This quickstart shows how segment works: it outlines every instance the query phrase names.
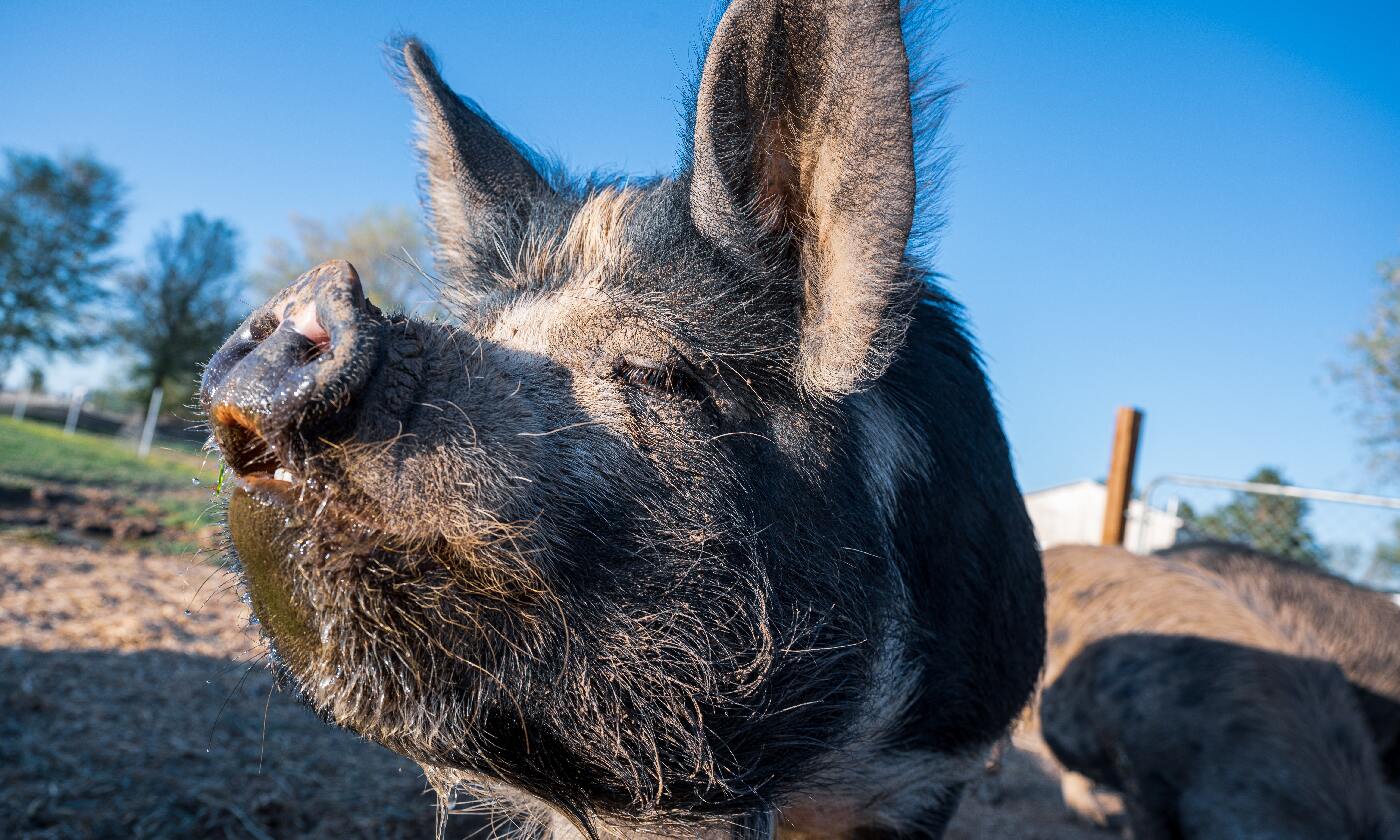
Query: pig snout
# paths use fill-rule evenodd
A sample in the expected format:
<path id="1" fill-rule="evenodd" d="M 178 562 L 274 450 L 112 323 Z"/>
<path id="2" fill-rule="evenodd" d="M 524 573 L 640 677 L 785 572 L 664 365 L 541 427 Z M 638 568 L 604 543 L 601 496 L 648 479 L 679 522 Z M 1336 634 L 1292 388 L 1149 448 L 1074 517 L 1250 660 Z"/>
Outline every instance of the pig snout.
<path id="1" fill-rule="evenodd" d="M 313 268 L 254 312 L 211 358 L 201 381 L 201 402 L 211 422 L 214 438 L 230 467 L 241 477 L 269 473 L 292 462 L 290 450 L 302 442 L 328 435 L 347 412 L 376 364 L 384 322 L 378 309 L 366 299 L 356 269 L 344 260 L 333 260 Z"/>

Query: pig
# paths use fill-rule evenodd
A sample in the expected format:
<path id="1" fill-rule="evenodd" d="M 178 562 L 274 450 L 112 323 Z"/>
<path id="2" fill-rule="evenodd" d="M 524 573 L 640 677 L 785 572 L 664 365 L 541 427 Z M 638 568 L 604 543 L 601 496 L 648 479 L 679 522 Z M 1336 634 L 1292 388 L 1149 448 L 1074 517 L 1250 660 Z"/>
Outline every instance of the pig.
<path id="1" fill-rule="evenodd" d="M 1315 648 L 1340 667 L 1352 685 L 1381 754 L 1386 776 L 1392 785 L 1400 785 L 1400 607 L 1383 594 L 1361 587 L 1326 571 L 1240 545 L 1211 542 L 1180 545 L 1157 553 L 1163 559 L 1203 569 L 1224 580 L 1254 611 L 1265 616 L 1288 637 Z"/>
<path id="2" fill-rule="evenodd" d="M 918 21 L 895 0 L 734 0 L 718 21 L 693 90 L 680 166 L 670 175 L 632 179 L 570 176 L 549 165 L 449 88 L 425 45 L 411 37 L 393 45 L 394 63 L 416 112 L 442 319 L 383 312 L 366 298 L 353 265 L 335 261 L 316 267 L 254 311 L 207 364 L 200 393 L 216 447 L 235 476 L 226 511 L 231 557 L 286 683 L 327 719 L 417 761 L 440 792 L 465 786 L 541 837 L 939 838 L 963 788 L 1034 689 L 1044 650 L 1043 582 L 1038 555 L 987 380 L 957 306 L 936 283 L 927 243 L 941 177 L 935 135 L 947 88 L 923 70 Z"/>
<path id="3" fill-rule="evenodd" d="M 1121 792 L 1134 840 L 1315 840 L 1384 840 L 1397 837 L 1374 744 L 1347 682 L 1336 664 L 1190 635 L 1128 633 L 1097 639 L 1076 656 L 1040 699 L 1042 735 L 1058 760 L 1070 769 Z"/>
<path id="4" fill-rule="evenodd" d="M 1129 633 L 1146 633 L 1199 636 L 1266 650 L 1291 651 L 1295 645 L 1265 616 L 1253 611 L 1224 581 L 1208 571 L 1162 557 L 1137 555 L 1117 547 L 1067 546 L 1048 549 L 1043 555 L 1047 600 L 1048 642 L 1042 684 L 1052 685 L 1067 666 L 1086 646 L 1101 638 Z"/>
<path id="5" fill-rule="evenodd" d="M 1198 634 L 1270 650 L 1284 647 L 1284 638 L 1261 617 L 1243 608 L 1219 579 L 1168 561 L 1145 559 L 1119 548 L 1087 546 L 1061 546 L 1044 551 L 1048 630 L 1046 660 L 1040 685 L 1052 686 L 1071 661 L 1088 645 L 1101 638 L 1127 633 Z M 1084 775 L 1064 767 L 1052 754 L 1040 732 L 1039 699 L 1023 713 L 1017 734 L 1049 773 L 1058 776 L 1065 805 L 1083 820 L 1104 827 L 1119 826 L 1124 816 L 1121 798 Z"/>
<path id="6" fill-rule="evenodd" d="M 1047 595 L 1048 647 L 1042 690 L 1025 720 L 1023 736 L 1060 776 L 1067 807 L 1093 823 L 1112 824 L 1120 801 L 1135 838 L 1296 837 L 1390 838 L 1394 823 L 1375 743 L 1341 670 L 1310 637 L 1290 633 L 1267 611 L 1258 611 L 1229 581 L 1200 566 L 1161 556 L 1138 556 L 1117 548 L 1080 546 L 1050 549 L 1044 555 Z"/>

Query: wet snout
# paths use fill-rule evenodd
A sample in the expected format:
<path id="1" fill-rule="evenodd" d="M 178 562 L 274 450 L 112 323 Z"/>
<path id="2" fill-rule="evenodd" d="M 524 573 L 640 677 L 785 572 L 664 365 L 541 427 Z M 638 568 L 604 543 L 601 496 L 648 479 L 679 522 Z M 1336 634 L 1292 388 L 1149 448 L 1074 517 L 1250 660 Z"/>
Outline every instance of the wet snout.
<path id="1" fill-rule="evenodd" d="M 356 271 L 350 263 L 340 260 L 323 262 L 257 309 L 213 356 L 203 375 L 200 401 L 211 420 L 214 436 L 230 467 L 243 477 L 262 476 L 293 465 L 307 442 L 335 433 L 378 362 L 384 325 L 380 311 L 366 299 Z"/>

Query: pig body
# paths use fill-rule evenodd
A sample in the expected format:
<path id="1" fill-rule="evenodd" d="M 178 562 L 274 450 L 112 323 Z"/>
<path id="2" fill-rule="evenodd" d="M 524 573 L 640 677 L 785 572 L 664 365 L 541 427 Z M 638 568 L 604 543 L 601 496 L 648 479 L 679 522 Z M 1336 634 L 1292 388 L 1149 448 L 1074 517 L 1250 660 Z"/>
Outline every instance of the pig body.
<path id="1" fill-rule="evenodd" d="M 1063 547 L 1044 552 L 1049 638 L 1043 690 L 1027 719 L 1026 738 L 1063 776 L 1066 804 L 1086 819 L 1103 824 L 1115 809 L 1105 791 L 1119 793 L 1136 837 L 1389 837 L 1392 827 L 1376 746 L 1355 697 L 1329 652 L 1308 634 L 1292 632 L 1225 578 L 1200 565 L 1160 556 L 1141 557 L 1115 548 Z"/>
<path id="2" fill-rule="evenodd" d="M 912 26 L 895 0 L 735 0 L 718 24 L 696 87 L 687 148 L 675 175 L 634 181 L 573 179 L 547 167 L 450 88 L 419 41 L 398 43 L 395 62 L 419 114 L 421 150 L 446 322 L 381 312 L 365 299 L 352 266 L 328 263 L 260 307 L 209 363 L 200 394 L 220 450 L 238 477 L 227 514 L 235 562 L 287 681 L 327 717 L 420 762 L 439 788 L 465 785 L 554 836 L 703 836 L 938 837 L 966 781 L 1031 692 L 1043 651 L 1043 588 L 1036 549 L 988 386 L 958 312 L 921 261 L 915 197 L 933 195 L 938 174 L 915 154 L 940 114 L 941 88 L 920 84 L 904 42 Z"/>
<path id="3" fill-rule="evenodd" d="M 1298 647 L 1312 649 L 1339 666 L 1352 686 L 1380 751 L 1389 783 L 1400 784 L 1400 607 L 1383 594 L 1363 588 L 1320 570 L 1241 546 L 1218 543 L 1184 545 L 1160 552 L 1155 556 L 1204 570 L 1220 578 L 1256 613 L 1264 616 Z"/>
<path id="4" fill-rule="evenodd" d="M 1081 651 L 1041 696 L 1040 719 L 1043 736 L 1058 760 L 1071 770 L 1121 793 L 1135 840 L 1311 840 L 1315 838 L 1378 840 L 1395 836 L 1374 746 L 1345 678 L 1335 664 L 1200 637 L 1134 633 L 1100 638 Z"/>

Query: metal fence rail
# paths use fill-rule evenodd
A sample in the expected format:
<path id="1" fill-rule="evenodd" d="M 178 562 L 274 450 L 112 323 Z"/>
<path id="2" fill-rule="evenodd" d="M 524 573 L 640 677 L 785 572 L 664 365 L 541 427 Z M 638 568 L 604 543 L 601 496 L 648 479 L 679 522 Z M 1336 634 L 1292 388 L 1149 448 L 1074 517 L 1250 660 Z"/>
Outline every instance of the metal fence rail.
<path id="1" fill-rule="evenodd" d="M 1132 550 L 1144 553 L 1176 543 L 1223 538 L 1317 565 L 1369 587 L 1400 593 L 1400 498 L 1324 489 L 1176 474 L 1158 476 L 1145 486 L 1134 515 L 1140 520 Z"/>

